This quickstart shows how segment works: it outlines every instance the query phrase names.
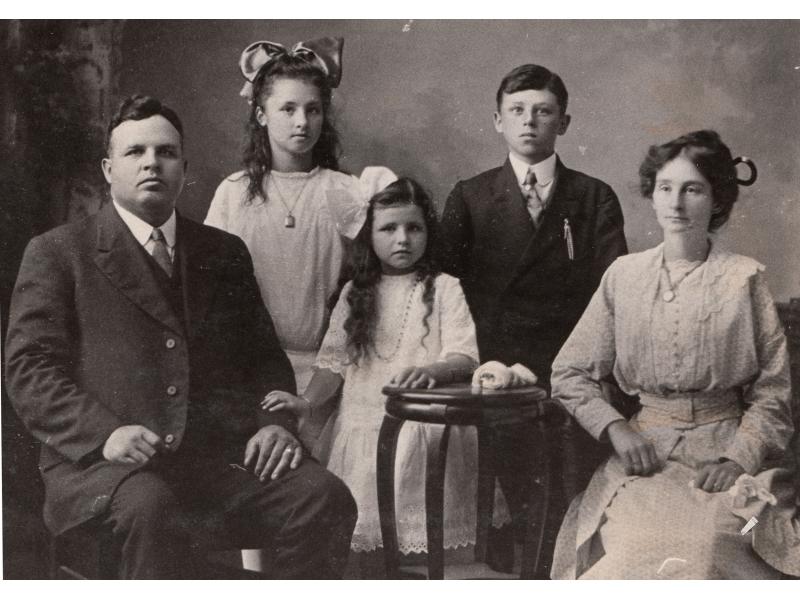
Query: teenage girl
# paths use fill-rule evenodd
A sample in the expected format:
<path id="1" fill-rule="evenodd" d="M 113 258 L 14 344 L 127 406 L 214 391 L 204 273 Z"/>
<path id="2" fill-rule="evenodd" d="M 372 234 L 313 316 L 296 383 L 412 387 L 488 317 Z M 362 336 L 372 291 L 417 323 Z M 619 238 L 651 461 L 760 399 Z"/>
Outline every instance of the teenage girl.
<path id="1" fill-rule="evenodd" d="M 244 240 L 251 254 L 262 297 L 275 324 L 278 337 L 294 368 L 298 391 L 304 390 L 329 320 L 328 301 L 336 291 L 345 256 L 346 238 L 354 238 L 361 226 L 352 207 L 364 204 L 374 192 L 397 178 L 384 167 L 368 167 L 360 178 L 338 171 L 338 136 L 330 118 L 332 89 L 339 84 L 342 40 L 334 37 L 296 44 L 290 51 L 280 45 L 264 41 L 248 45 L 240 58 L 240 68 L 247 81 L 241 93 L 250 103 L 248 138 L 243 159 L 244 169 L 226 178 L 218 187 L 204 222 L 235 234 Z"/>

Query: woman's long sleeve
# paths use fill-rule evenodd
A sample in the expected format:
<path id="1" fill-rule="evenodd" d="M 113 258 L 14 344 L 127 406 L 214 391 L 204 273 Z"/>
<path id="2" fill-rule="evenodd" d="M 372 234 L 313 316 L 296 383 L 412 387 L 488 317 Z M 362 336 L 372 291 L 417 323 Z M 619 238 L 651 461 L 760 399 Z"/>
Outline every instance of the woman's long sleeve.
<path id="1" fill-rule="evenodd" d="M 772 297 L 761 274 L 757 272 L 751 279 L 751 290 L 755 344 L 759 371 L 752 383 L 746 387 L 744 397 L 746 409 L 732 444 L 724 456 L 738 462 L 748 473 L 753 474 L 759 471 L 766 456 L 771 453 L 778 453 L 785 450 L 793 433 L 791 398 L 787 343 Z"/>
<path id="2" fill-rule="evenodd" d="M 625 418 L 604 399 L 600 382 L 612 372 L 616 358 L 614 304 L 614 274 L 619 263 L 615 263 L 606 273 L 583 315 L 554 361 L 551 379 L 552 396 L 561 402 L 568 412 L 595 438 L 599 439 L 610 423 Z"/>

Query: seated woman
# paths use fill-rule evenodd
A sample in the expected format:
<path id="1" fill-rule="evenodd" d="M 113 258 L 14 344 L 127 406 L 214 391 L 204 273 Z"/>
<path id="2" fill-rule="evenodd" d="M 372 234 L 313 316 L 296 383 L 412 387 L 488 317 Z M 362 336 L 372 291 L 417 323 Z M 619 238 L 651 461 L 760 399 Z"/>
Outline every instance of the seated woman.
<path id="1" fill-rule="evenodd" d="M 795 463 L 787 448 L 793 432 L 786 340 L 762 273 L 765 267 L 750 258 L 722 251 L 708 236 L 727 221 L 738 195 L 738 184 L 752 184 L 756 170 L 747 159 L 735 159 L 714 131 L 697 131 L 651 149 L 640 168 L 641 192 L 651 201 L 665 240 L 656 248 L 619 258 L 609 267 L 593 299 L 553 364 L 552 393 L 590 434 L 611 443 L 615 453 L 596 471 L 586 491 L 572 502 L 559 534 L 552 571 L 552 578 L 618 579 L 683 578 L 779 578 L 782 573 L 800 576 L 800 533 L 791 481 Z M 613 376 L 624 392 L 639 396 L 639 412 L 628 422 L 602 398 L 601 382 Z M 750 181 L 737 181 L 736 163 L 745 161 L 752 170 Z M 758 521 L 744 536 L 740 531 L 753 517 Z"/>

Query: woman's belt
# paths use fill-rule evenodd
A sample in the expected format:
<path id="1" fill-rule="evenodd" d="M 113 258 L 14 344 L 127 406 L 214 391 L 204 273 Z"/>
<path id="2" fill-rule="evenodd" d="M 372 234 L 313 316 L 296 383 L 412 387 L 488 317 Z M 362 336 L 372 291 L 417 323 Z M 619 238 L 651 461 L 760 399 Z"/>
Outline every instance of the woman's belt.
<path id="1" fill-rule="evenodd" d="M 743 413 L 740 398 L 740 393 L 736 388 L 722 391 L 710 392 L 678 392 L 667 395 L 658 395 L 641 392 L 639 396 L 639 401 L 642 407 L 636 421 L 647 428 L 657 426 L 668 426 L 686 429 L 727 419 L 740 417 Z"/>

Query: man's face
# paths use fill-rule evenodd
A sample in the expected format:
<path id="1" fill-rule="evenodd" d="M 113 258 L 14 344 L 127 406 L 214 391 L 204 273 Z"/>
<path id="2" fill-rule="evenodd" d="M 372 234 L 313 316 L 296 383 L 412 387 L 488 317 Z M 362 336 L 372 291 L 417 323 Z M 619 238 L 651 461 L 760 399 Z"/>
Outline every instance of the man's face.
<path id="1" fill-rule="evenodd" d="M 529 164 L 534 164 L 549 157 L 554 151 L 557 137 L 565 133 L 570 121 L 569 115 L 562 115 L 556 96 L 548 90 L 524 90 L 503 95 L 499 111 L 494 114 L 495 130 L 503 135 L 510 152 Z"/>
<path id="2" fill-rule="evenodd" d="M 109 185 L 112 198 L 124 208 L 155 227 L 163 224 L 171 215 L 185 180 L 186 163 L 183 158 L 180 134 L 168 120 L 159 114 L 145 119 L 124 121 L 112 131 L 108 158 L 102 160 L 103 173 Z"/>

